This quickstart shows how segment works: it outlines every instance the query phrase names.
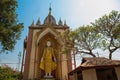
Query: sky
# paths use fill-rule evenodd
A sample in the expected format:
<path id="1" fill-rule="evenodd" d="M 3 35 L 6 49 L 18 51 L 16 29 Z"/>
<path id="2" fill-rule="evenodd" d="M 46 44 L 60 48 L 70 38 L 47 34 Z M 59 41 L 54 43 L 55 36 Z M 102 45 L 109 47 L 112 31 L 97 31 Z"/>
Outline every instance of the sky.
<path id="1" fill-rule="evenodd" d="M 21 39 L 17 41 L 17 43 L 14 51 L 10 52 L 7 54 L 0 54 L 0 63 L 13 63 L 13 64 L 8 64 L 12 67 L 17 68 L 18 64 L 14 64 L 15 63 L 18 63 L 18 56 L 19 52 L 23 53 L 23 43 L 25 38 L 28 34 L 29 27 L 32 23 L 34 21 L 35 25 L 39 17 L 42 24 L 43 24 L 45 18 L 48 14 L 50 5 L 51 3 L 52 12 L 52 14 L 55 18 L 57 23 L 61 17 L 61 19 L 63 22 L 66 21 L 67 25 L 71 27 L 69 28 L 73 30 L 83 25 L 87 25 L 91 23 L 89 22 L 94 22 L 96 18 L 97 19 L 106 14 L 108 14 L 113 10 L 120 11 L 120 0 L 17 0 L 18 2 L 18 6 L 17 11 L 19 23 L 20 22 L 24 23 L 24 30 L 22 32 Z M 120 55 L 119 49 L 113 56 L 113 59 L 119 59 Z M 77 62 L 81 61 L 80 60 L 78 56 L 77 58 Z M 108 56 L 105 54 L 100 54 L 103 56 Z"/>

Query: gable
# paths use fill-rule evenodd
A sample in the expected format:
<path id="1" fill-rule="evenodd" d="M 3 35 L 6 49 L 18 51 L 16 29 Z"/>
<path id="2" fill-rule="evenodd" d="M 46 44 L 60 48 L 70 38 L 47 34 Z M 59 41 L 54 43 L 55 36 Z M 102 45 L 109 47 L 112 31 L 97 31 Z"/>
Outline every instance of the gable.
<path id="1" fill-rule="evenodd" d="M 57 41 L 61 42 L 60 41 L 58 38 L 58 34 L 56 31 L 48 27 L 49 28 L 47 28 L 40 33 L 37 40 L 37 45 L 42 38 L 43 37 L 47 34 L 51 34 L 57 39 L 59 40 Z"/>

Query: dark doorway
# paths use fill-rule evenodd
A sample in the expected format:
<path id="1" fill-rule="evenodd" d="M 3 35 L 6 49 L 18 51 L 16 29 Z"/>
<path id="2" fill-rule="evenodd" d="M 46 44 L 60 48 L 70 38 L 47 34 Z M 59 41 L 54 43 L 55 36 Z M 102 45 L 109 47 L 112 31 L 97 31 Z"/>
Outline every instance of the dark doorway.
<path id="1" fill-rule="evenodd" d="M 109 68 L 107 69 L 96 69 L 97 79 L 98 80 L 118 80 L 115 72 L 114 68 Z"/>
<path id="2" fill-rule="evenodd" d="M 77 73 L 77 80 L 83 80 L 82 73 L 83 72 L 79 71 Z"/>

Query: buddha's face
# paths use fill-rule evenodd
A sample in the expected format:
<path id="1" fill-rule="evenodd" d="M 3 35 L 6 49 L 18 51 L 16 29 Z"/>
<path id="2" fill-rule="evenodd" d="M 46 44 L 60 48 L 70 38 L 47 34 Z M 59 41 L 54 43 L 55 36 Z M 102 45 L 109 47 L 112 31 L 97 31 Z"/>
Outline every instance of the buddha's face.
<path id="1" fill-rule="evenodd" d="M 49 41 L 47 41 L 47 45 L 48 47 L 51 46 L 51 42 Z"/>

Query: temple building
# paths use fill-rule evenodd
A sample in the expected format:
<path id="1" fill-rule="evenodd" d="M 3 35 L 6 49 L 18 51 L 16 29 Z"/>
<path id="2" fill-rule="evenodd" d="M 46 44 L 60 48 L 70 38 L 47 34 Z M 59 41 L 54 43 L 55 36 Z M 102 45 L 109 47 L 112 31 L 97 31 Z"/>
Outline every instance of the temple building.
<path id="1" fill-rule="evenodd" d="M 28 37 L 26 37 L 24 44 L 25 52 L 24 50 L 25 56 L 25 62 L 23 66 L 22 65 L 23 76 L 23 80 L 68 80 L 68 73 L 72 70 L 72 66 L 71 51 L 71 41 L 70 43 L 68 36 L 70 27 L 69 29 L 69 27 L 66 23 L 65 21 L 63 25 L 63 23 L 61 19 L 60 19 L 57 24 L 56 21 L 51 11 L 52 11 L 51 7 L 49 8 L 49 12 L 46 18 L 45 19 L 43 25 L 40 20 L 39 18 L 36 24 L 32 23 L 30 27 L 29 25 L 29 30 Z"/>
<path id="2" fill-rule="evenodd" d="M 82 63 L 75 69 L 70 72 L 69 71 L 69 75 L 68 73 L 69 77 L 72 76 L 74 76 L 73 80 L 120 80 L 120 60 L 112 60 L 102 57 L 94 57 L 96 58 L 86 57 L 88 58 L 83 58 L 82 61 Z"/>

